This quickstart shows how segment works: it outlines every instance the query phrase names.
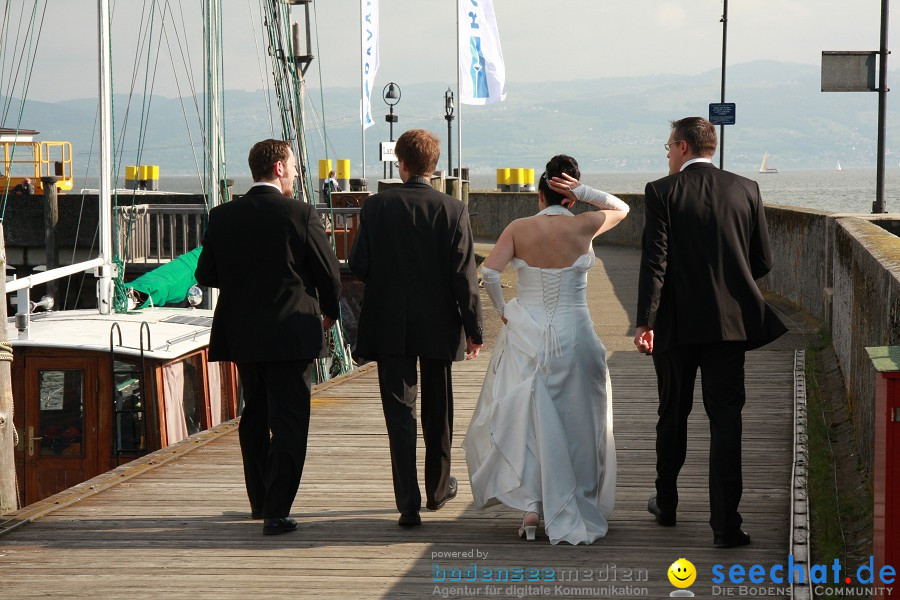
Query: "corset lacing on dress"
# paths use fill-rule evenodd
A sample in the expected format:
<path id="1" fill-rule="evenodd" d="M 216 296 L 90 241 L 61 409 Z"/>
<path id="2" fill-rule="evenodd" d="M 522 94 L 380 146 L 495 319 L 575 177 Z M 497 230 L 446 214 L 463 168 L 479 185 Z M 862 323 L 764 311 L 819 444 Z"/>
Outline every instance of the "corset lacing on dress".
<path id="1" fill-rule="evenodd" d="M 545 369 L 552 358 L 562 356 L 562 350 L 555 324 L 554 319 L 558 307 L 560 292 L 560 287 L 563 271 L 557 269 L 547 270 L 541 269 L 540 273 L 544 305 L 547 317 L 544 328 L 541 349 L 537 364 L 539 369 Z"/>

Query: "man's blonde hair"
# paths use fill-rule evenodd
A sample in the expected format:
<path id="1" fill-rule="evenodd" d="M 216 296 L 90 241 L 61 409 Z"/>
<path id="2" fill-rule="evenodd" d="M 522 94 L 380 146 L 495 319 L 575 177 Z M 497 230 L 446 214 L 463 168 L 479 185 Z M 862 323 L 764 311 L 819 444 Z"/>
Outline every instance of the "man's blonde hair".
<path id="1" fill-rule="evenodd" d="M 395 154 L 398 159 L 403 161 L 406 169 L 411 175 L 429 177 L 434 173 L 440 154 L 440 141 L 432 132 L 421 129 L 413 129 L 403 133 L 397 141 L 395 148 Z"/>

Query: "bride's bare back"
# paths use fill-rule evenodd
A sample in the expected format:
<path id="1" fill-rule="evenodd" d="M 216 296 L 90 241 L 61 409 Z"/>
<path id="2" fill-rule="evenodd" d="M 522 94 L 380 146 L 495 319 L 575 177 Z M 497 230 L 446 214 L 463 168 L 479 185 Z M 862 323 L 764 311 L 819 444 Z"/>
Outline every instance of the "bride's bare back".
<path id="1" fill-rule="evenodd" d="M 568 268 L 581 256 L 589 251 L 593 239 L 605 231 L 615 226 L 625 216 L 625 212 L 600 210 L 584 212 L 574 216 L 541 214 L 516 220 L 509 224 L 498 240 L 492 253 L 485 261 L 484 266 L 501 272 L 513 257 L 524 260 L 529 266 L 541 268 Z"/>
<path id="2" fill-rule="evenodd" d="M 577 217 L 562 215 L 536 215 L 518 220 L 514 225 L 512 233 L 514 249 L 513 256 L 525 261 L 529 266 L 543 268 L 563 268 L 571 266 L 577 259 L 589 250 L 596 230 Z"/>

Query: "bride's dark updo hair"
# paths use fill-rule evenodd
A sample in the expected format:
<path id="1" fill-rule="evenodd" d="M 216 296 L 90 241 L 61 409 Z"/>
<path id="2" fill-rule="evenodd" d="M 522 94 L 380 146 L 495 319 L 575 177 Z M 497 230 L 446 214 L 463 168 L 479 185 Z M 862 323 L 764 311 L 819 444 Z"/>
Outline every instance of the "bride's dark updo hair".
<path id="1" fill-rule="evenodd" d="M 546 165 L 546 169 L 540 178 L 539 185 L 539 189 L 544 195 L 544 199 L 547 205 L 559 205 L 567 197 L 562 194 L 550 188 L 549 180 L 554 177 L 559 177 L 563 172 L 577 179 L 581 180 L 581 176 L 577 161 L 573 157 L 561 154 L 553 157 Z"/>

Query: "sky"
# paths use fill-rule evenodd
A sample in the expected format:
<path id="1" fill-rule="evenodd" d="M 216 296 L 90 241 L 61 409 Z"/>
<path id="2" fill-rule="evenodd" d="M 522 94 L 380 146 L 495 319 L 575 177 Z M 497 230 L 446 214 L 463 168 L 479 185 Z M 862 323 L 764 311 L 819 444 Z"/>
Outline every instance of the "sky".
<path id="1" fill-rule="evenodd" d="M 723 0 L 494 0 L 507 76 L 507 94 L 527 83 L 662 74 L 697 74 L 721 67 Z M 762 59 L 820 65 L 822 50 L 877 50 L 879 45 L 881 0 L 730 0 L 728 8 L 727 65 Z M 47 7 L 35 60 L 36 67 L 28 88 L 29 100 L 53 101 L 97 97 L 97 0 L 6 0 L 9 16 L 24 39 L 30 15 L 21 16 L 23 7 Z M 399 84 L 441 81 L 456 88 L 456 0 L 380 0 L 381 30 L 381 66 L 376 77 L 376 88 L 392 80 Z M 316 60 L 307 75 L 313 85 L 359 87 L 360 0 L 314 0 L 312 11 Z M 260 24 L 259 0 L 224 0 L 226 89 L 256 90 L 268 84 L 258 50 L 264 47 Z M 168 5 L 179 24 L 164 29 L 177 65 L 183 62 L 174 36 L 181 36 L 192 74 L 173 68 L 167 51 L 162 49 L 152 93 L 173 97 L 186 93 L 190 78 L 202 83 L 202 55 L 199 0 L 155 0 L 158 6 Z M 116 91 L 130 88 L 141 12 L 152 5 L 152 0 L 110 0 L 113 7 L 113 63 Z M 0 94 L 20 96 L 23 76 L 11 85 L 13 33 L 6 35 Z M 900 16 L 895 9 L 890 17 L 891 44 L 900 44 Z M 293 7 L 294 14 L 302 21 L 302 8 Z M 890 67 L 900 67 L 900 62 L 889 62 Z"/>

